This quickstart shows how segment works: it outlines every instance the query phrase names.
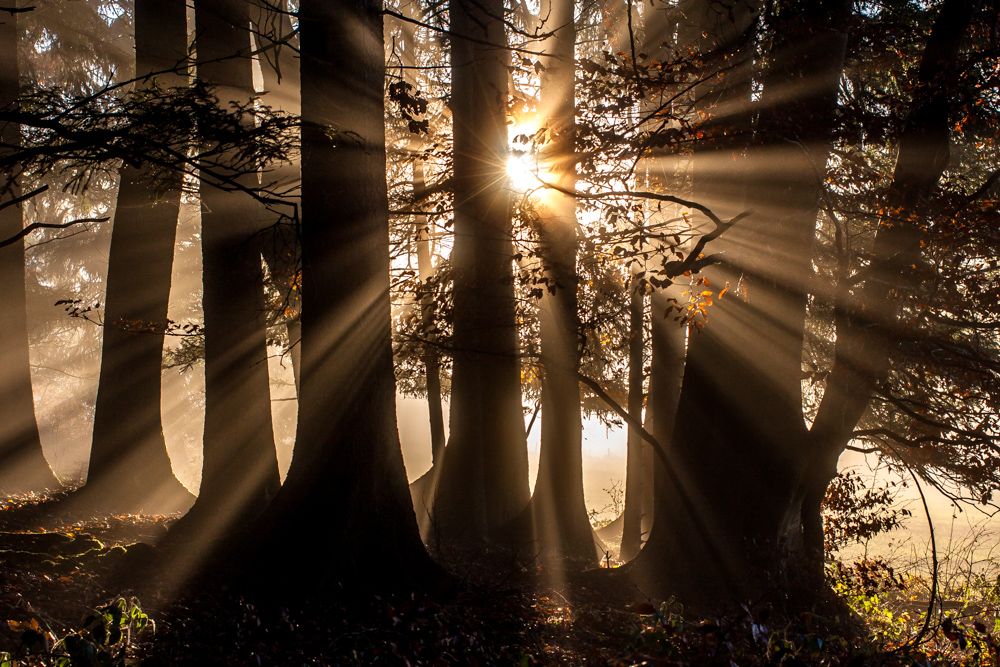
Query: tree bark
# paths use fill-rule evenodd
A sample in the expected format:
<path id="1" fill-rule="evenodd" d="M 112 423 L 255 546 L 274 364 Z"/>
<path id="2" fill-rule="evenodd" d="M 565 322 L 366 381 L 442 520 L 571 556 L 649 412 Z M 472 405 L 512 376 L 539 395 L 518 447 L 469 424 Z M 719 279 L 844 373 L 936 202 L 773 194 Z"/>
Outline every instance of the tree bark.
<path id="1" fill-rule="evenodd" d="M 865 411 L 876 384 L 887 373 L 901 311 L 899 293 L 915 288 L 914 268 L 921 263 L 920 230 L 907 218 L 936 187 L 949 161 L 949 71 L 959 55 L 959 49 L 979 3 L 966 0 L 946 0 L 941 5 L 924 50 L 918 74 L 918 87 L 911 104 L 910 114 L 900 139 L 892 182 L 885 196 L 887 207 L 894 212 L 893 220 L 882 221 L 876 235 L 868 277 L 855 292 L 841 285 L 837 299 L 835 360 L 809 440 L 817 456 L 801 482 L 804 545 L 812 554 L 823 554 L 823 543 L 821 504 L 827 488 L 837 473 L 836 462 L 851 439 L 852 432 Z"/>
<path id="2" fill-rule="evenodd" d="M 759 132 L 770 141 L 751 150 L 751 205 L 759 212 L 753 221 L 729 231 L 715 249 L 725 251 L 727 265 L 705 272 L 715 293 L 728 283 L 733 292 L 710 307 L 708 325 L 690 341 L 676 425 L 668 454 L 678 480 L 657 493 L 656 519 L 646 548 L 637 560 L 636 574 L 651 586 L 702 599 L 746 598 L 776 584 L 778 553 L 782 540 L 800 530 L 799 507 L 794 507 L 796 482 L 808 459 L 801 401 L 801 355 L 811 250 L 846 41 L 845 25 L 852 5 L 845 0 L 819 2 L 785 2 L 779 6 L 770 68 L 765 76 Z M 707 200 L 726 204 L 719 195 L 706 188 Z M 793 101 L 784 93 L 791 89 L 805 92 Z M 699 179 L 696 154 L 695 183 L 696 199 Z"/>
<path id="3" fill-rule="evenodd" d="M 278 491 L 279 477 L 271 421 L 265 311 L 259 233 L 265 224 L 263 207 L 245 193 L 224 191 L 203 183 L 201 188 L 204 295 L 206 391 L 203 477 L 198 500 L 182 526 L 200 525 L 219 531 L 242 523 L 259 514 Z M 253 96 L 249 5 L 243 0 L 196 0 L 198 78 L 215 86 L 221 104 L 245 103 Z M 249 187 L 255 187 L 258 181 L 256 173 L 233 174 Z"/>
<path id="4" fill-rule="evenodd" d="M 450 4 L 454 157 L 455 241 L 452 257 L 454 277 L 452 402 L 450 416 L 450 440 L 445 452 L 433 509 L 435 529 L 445 538 L 478 541 L 501 538 L 502 528 L 520 514 L 529 503 L 526 439 L 522 413 L 516 316 L 513 284 L 510 195 L 505 169 L 508 152 L 506 113 L 509 56 L 502 20 L 505 8 L 500 0 L 473 3 L 455 0 Z"/>
<path id="5" fill-rule="evenodd" d="M 0 319 L 0 336 L 4 342 L 0 349 L 0 421 L 3 426 L 0 432 L 0 493 L 9 494 L 36 492 L 61 488 L 43 454 L 35 418 L 31 381 L 26 311 L 24 243 L 16 242 L 0 250 L 0 293 L 3 297 L 3 315 Z M 11 12 L 0 17 L 0 108 L 16 107 L 20 93 L 20 70 L 18 60 L 18 14 Z M 10 238 L 23 229 L 22 207 L 14 205 L 0 209 L 0 238 Z M 5 189 L 0 195 L 5 202 L 22 195 L 19 174 L 6 174 Z M 21 127 L 8 122 L 0 130 L 0 137 L 6 145 L 18 145 L 21 140 Z"/>
<path id="6" fill-rule="evenodd" d="M 339 582 L 348 590 L 416 586 L 438 574 L 420 541 L 408 491 L 396 425 L 390 325 L 388 223 L 384 144 L 382 18 L 380 3 L 370 0 L 302 0 L 300 7 L 303 140 L 302 238 L 303 258 L 302 376 L 297 441 L 288 475 L 278 497 L 251 538 L 250 561 L 259 563 L 261 576 L 298 592 Z M 337 520 L 324 528 L 324 541 L 339 548 L 317 549 L 315 512 L 334 512 Z"/>
<path id="7" fill-rule="evenodd" d="M 425 383 L 427 398 L 432 454 L 432 470 L 436 471 L 443 458 L 446 440 L 443 416 L 439 353 L 438 349 L 433 342 L 424 346 L 422 357 L 425 368 Z M 414 221 L 418 228 L 416 244 L 419 280 L 427 282 L 434 274 L 431 250 L 430 231 L 426 215 L 416 215 Z M 421 322 L 425 335 L 434 326 L 436 304 L 432 293 L 423 294 L 420 304 L 421 310 Z M 418 206 L 425 189 L 425 181 L 423 164 L 415 160 L 413 183 L 414 199 Z"/>
<path id="8" fill-rule="evenodd" d="M 639 553 L 642 542 L 643 490 L 644 483 L 643 464 L 643 452 L 644 444 L 638 431 L 630 426 L 627 435 L 626 488 L 620 560 L 628 562 Z M 628 408 L 630 414 L 641 420 L 644 402 L 645 301 L 644 286 L 632 282 L 630 298 Z"/>
<path id="9" fill-rule="evenodd" d="M 543 372 L 541 395 L 542 422 L 539 468 L 531 504 L 535 534 L 540 547 L 547 552 L 596 564 L 598 556 L 584 498 L 582 462 L 582 417 L 578 374 L 580 365 L 580 326 L 577 308 L 578 277 L 576 263 L 579 240 L 575 198 L 557 191 L 544 191 L 539 194 L 538 221 L 539 249 L 547 283 L 539 308 L 541 357 Z M 547 173 L 544 178 L 565 189 L 575 190 L 576 174 L 575 139 L 575 34 L 574 0 L 543 0 L 539 14 L 545 18 L 542 31 L 554 31 L 553 35 L 542 42 L 540 96 L 542 113 L 549 132 L 549 144 L 543 147 L 541 157 Z"/>
<path id="10" fill-rule="evenodd" d="M 168 513 L 189 510 L 195 498 L 174 476 L 164 441 L 161 418 L 161 369 L 181 187 L 180 174 L 169 174 L 160 188 L 154 187 L 151 168 L 126 166 L 122 169 L 109 258 L 100 381 L 95 412 L 94 433 L 87 483 L 79 498 L 91 509 L 117 514 L 139 512 Z M 182 66 L 188 54 L 186 8 L 182 0 L 137 0 L 134 9 L 137 78 Z M 165 73 L 135 85 L 157 85 L 167 88 L 186 85 L 186 71 Z"/>

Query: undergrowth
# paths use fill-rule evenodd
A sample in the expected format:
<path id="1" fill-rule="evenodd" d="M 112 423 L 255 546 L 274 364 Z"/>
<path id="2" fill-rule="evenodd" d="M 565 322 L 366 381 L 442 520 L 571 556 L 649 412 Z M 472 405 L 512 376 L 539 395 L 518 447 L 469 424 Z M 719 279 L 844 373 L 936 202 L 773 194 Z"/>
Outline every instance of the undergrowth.
<path id="1" fill-rule="evenodd" d="M 516 561 L 499 556 L 484 574 L 482 560 L 469 556 L 466 569 L 467 589 L 448 599 L 426 595 L 344 601 L 327 596 L 299 606 L 278 606 L 222 591 L 190 593 L 175 601 L 149 600 L 142 604 L 107 575 L 139 535 L 156 535 L 162 520 L 120 516 L 112 521 L 0 533 L 0 667 L 117 667 L 185 664 L 238 665 L 560 665 L 782 667 L 1000 667 L 1000 559 L 994 554 L 995 536 L 981 528 L 962 540 L 947 539 L 937 552 L 913 547 L 878 557 L 842 558 L 831 548 L 827 570 L 828 596 L 810 610 L 792 613 L 777 603 L 748 602 L 729 614 L 713 616 L 693 612 L 674 599 L 642 601 L 593 585 L 594 579 L 567 571 L 557 588 L 538 564 L 505 573 Z M 852 531 L 850 520 L 837 524 Z"/>

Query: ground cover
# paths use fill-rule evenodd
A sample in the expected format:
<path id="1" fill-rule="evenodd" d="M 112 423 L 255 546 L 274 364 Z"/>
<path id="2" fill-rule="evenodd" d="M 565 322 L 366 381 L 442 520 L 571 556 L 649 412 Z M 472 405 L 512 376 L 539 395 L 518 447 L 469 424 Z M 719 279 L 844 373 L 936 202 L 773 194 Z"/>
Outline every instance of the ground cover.
<path id="1" fill-rule="evenodd" d="M 647 599 L 640 591 L 621 586 L 611 573 L 541 565 L 500 552 L 474 559 L 455 550 L 443 556 L 460 582 L 451 592 L 350 598 L 333 591 L 293 604 L 252 598 L 218 587 L 187 588 L 168 600 L 147 584 L 156 578 L 127 575 L 153 551 L 149 544 L 163 536 L 174 517 L 123 516 L 72 522 L 59 518 L 43 498 L 9 500 L 0 515 L 0 665 L 116 666 L 133 665 L 718 665 L 722 666 L 803 665 L 1000 665 L 995 637 L 1000 636 L 1000 580 L 995 569 L 979 567 L 963 579 L 952 572 L 938 584 L 934 609 L 928 618 L 929 575 L 915 566 L 900 572 L 884 561 L 870 560 L 829 567 L 832 593 L 807 611 L 794 613 L 776 596 L 748 602 L 731 609 L 695 610 L 672 600 Z"/>

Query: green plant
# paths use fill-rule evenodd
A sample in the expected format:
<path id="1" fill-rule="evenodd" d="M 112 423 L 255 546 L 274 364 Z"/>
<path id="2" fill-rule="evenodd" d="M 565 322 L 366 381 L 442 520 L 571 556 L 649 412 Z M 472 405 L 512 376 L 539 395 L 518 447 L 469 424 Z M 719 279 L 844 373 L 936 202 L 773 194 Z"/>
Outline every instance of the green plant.
<path id="1" fill-rule="evenodd" d="M 26 622 L 8 621 L 9 628 L 20 632 L 18 651 L 13 654 L 0 652 L 0 667 L 17 667 L 21 665 L 41 665 L 48 667 L 124 667 L 129 647 L 135 635 L 148 629 L 155 629 L 154 623 L 140 607 L 137 601 L 120 597 L 108 604 L 93 610 L 84 617 L 80 628 L 57 640 L 51 631 L 43 631 L 36 619 Z"/>

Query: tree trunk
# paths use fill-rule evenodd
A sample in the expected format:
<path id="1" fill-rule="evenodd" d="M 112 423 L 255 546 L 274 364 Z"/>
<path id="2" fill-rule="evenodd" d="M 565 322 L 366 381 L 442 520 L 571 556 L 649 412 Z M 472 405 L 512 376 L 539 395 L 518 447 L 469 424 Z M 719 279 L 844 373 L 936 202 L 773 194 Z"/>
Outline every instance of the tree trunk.
<path id="1" fill-rule="evenodd" d="M 582 462 L 582 420 L 579 382 L 580 350 L 580 328 L 577 304 L 578 277 L 575 263 L 579 242 L 575 198 L 556 191 L 542 191 L 538 196 L 540 254 L 547 284 L 539 309 L 541 353 L 543 372 L 541 395 L 542 427 L 538 475 L 531 504 L 535 534 L 541 548 L 549 553 L 579 559 L 596 564 L 598 556 L 584 498 Z M 555 33 L 542 42 L 540 95 L 542 115 L 549 130 L 549 144 L 543 147 L 541 156 L 547 173 L 544 178 L 565 189 L 575 189 L 576 176 L 574 87 L 575 83 L 575 21 L 573 0 L 543 0 L 539 15 L 546 17 L 541 30 Z"/>
<path id="2" fill-rule="evenodd" d="M 630 295 L 629 394 L 629 412 L 641 420 L 646 405 L 644 429 L 656 435 L 660 443 L 669 443 L 676 412 L 676 392 L 682 381 L 685 351 L 685 337 L 681 325 L 666 318 L 667 295 L 654 293 L 650 300 L 652 348 L 659 351 L 659 357 L 651 360 L 649 396 L 644 395 L 644 337 L 645 298 L 645 284 Z M 654 516 L 656 479 L 662 477 L 661 465 L 635 428 L 630 428 L 627 436 L 626 501 L 620 558 L 627 562 L 638 556 L 644 534 L 648 535 Z M 641 43 L 635 45 L 640 52 L 654 53 L 674 42 L 680 14 L 675 6 L 650 11 L 643 25 Z M 667 192 L 678 188 L 679 182 L 675 157 L 653 153 L 642 160 L 642 172 L 646 181 L 645 190 Z M 627 28 L 618 27 L 616 51 L 631 51 Z M 647 113 L 659 105 L 655 96 L 641 100 L 640 107 Z M 661 217 L 663 212 L 646 210 L 649 217 Z M 659 260 L 668 261 L 660 247 Z M 654 366 L 658 375 L 656 381 L 652 379 Z"/>
<path id="3" fill-rule="evenodd" d="M 262 281 L 261 250 L 258 233 L 265 226 L 262 206 L 243 192 L 226 192 L 203 182 L 201 188 L 204 285 L 206 395 L 203 475 L 199 497 L 185 525 L 200 525 L 217 531 L 240 525 L 261 512 L 278 491 L 279 477 L 271 421 L 264 295 Z M 195 4 L 197 32 L 198 72 L 199 79 L 216 86 L 221 104 L 245 103 L 253 96 L 248 5 L 244 0 L 197 0 Z M 257 187 L 257 173 L 234 174 L 246 187 Z"/>
<path id="4" fill-rule="evenodd" d="M 644 444 L 638 431 L 630 426 L 627 437 L 626 488 L 620 560 L 630 561 L 639 553 L 642 542 L 643 488 L 644 477 L 643 454 Z M 634 281 L 631 286 L 630 303 L 628 406 L 628 413 L 641 421 L 644 402 L 645 300 L 644 286 Z"/>
<path id="5" fill-rule="evenodd" d="M 724 250 L 728 264 L 705 272 L 715 293 L 728 283 L 732 292 L 709 308 L 708 325 L 690 342 L 677 420 L 669 453 L 675 481 L 657 495 L 656 519 L 646 548 L 637 560 L 637 575 L 651 586 L 701 599 L 744 598 L 774 584 L 782 539 L 800 530 L 799 507 L 794 506 L 797 481 L 808 460 L 801 399 L 801 358 L 812 241 L 846 41 L 844 26 L 852 8 L 848 1 L 788 2 L 778 6 L 776 33 L 782 37 L 772 46 L 771 67 L 764 79 L 760 132 L 769 142 L 751 150 L 751 203 L 759 215 L 727 233 L 714 250 Z M 724 207 L 723 194 L 708 187 L 706 200 Z M 793 88 L 809 92 L 792 101 L 783 92 Z M 695 156 L 695 198 L 699 188 L 698 160 Z"/>
<path id="6" fill-rule="evenodd" d="M 454 155 L 455 242 L 452 257 L 454 277 L 452 398 L 450 432 L 433 508 L 435 528 L 446 538 L 476 541 L 498 538 L 502 527 L 520 514 L 529 502 L 526 436 L 523 423 L 512 261 L 510 194 L 505 169 L 508 152 L 506 105 L 508 97 L 508 54 L 503 22 L 504 6 L 501 0 L 470 3 L 457 0 L 450 5 L 451 32 L 453 137 Z"/>
<path id="7" fill-rule="evenodd" d="M 422 540 L 433 538 L 432 506 L 445 449 L 446 437 L 443 415 L 439 350 L 436 344 L 438 337 L 429 333 L 434 325 L 436 304 L 433 295 L 429 293 L 420 298 L 422 334 L 431 338 L 424 346 L 422 357 L 425 369 L 425 381 L 431 441 L 432 465 L 428 471 L 410 484 L 410 491 Z M 414 222 L 418 226 L 416 244 L 419 279 L 425 282 L 435 273 L 431 257 L 430 234 L 426 216 L 417 215 Z M 417 160 L 414 164 L 413 186 L 415 206 L 420 206 L 420 199 L 425 187 L 423 165 Z"/>
<path id="8" fill-rule="evenodd" d="M 0 249 L 0 292 L 3 296 L 3 315 L 0 319 L 0 336 L 4 342 L 0 349 L 0 397 L 0 422 L 3 426 L 0 436 L 0 494 L 11 494 L 37 492 L 60 487 L 42 452 L 34 410 L 30 369 L 26 309 L 24 243 L 19 241 Z M 17 54 L 20 31 L 17 26 L 17 13 L 0 12 L 0 108 L 15 108 L 20 92 L 20 71 Z M 21 206 L 7 206 L 0 210 L 0 239 L 10 238 L 23 229 Z M 21 127 L 13 123 L 6 123 L 0 131 L 0 137 L 7 146 L 17 146 L 21 140 Z M 22 195 L 19 176 L 8 174 L 2 196 L 4 203 Z"/>
<path id="9" fill-rule="evenodd" d="M 249 561 L 260 563 L 262 578 L 292 583 L 294 592 L 340 582 L 346 588 L 360 589 L 418 585 L 437 572 L 421 544 L 408 492 L 396 425 L 390 325 L 388 228 L 383 115 L 383 65 L 381 4 L 370 0 L 303 0 L 300 5 L 303 139 L 302 239 L 303 255 L 302 381 L 296 446 L 284 487 L 252 537 Z M 324 527 L 323 541 L 336 548 L 316 548 L 316 511 L 333 512 L 336 520 Z"/>
<path id="10" fill-rule="evenodd" d="M 914 269 L 921 262 L 920 233 L 914 224 L 907 224 L 906 212 L 913 211 L 936 187 L 949 161 L 949 97 L 948 74 L 979 3 L 966 0 L 946 0 L 941 6 L 927 42 L 918 73 L 921 93 L 914 96 L 909 117 L 901 137 L 892 182 L 885 196 L 888 208 L 897 210 L 892 222 L 881 222 L 875 241 L 868 279 L 853 294 L 847 286 L 840 286 L 836 306 L 836 343 L 834 363 L 817 416 L 810 433 L 810 445 L 817 457 L 802 479 L 803 540 L 807 551 L 822 555 L 824 545 L 820 507 L 828 485 L 837 474 L 836 463 L 868 405 L 872 391 L 888 369 L 902 301 L 894 292 L 915 288 Z"/>
<path id="11" fill-rule="evenodd" d="M 91 509 L 117 514 L 138 512 L 169 513 L 190 509 L 195 497 L 175 478 L 166 449 L 161 422 L 161 367 L 171 281 L 174 246 L 181 194 L 181 175 L 172 173 L 158 193 L 154 187 L 150 168 L 126 166 L 122 169 L 109 259 L 100 383 L 96 402 L 94 432 L 87 483 L 79 498 Z M 178 0 L 137 0 L 134 9 L 137 78 L 176 67 L 187 57 L 187 26 L 185 2 Z M 177 73 L 160 74 L 149 82 L 136 85 L 185 86 L 187 77 L 183 70 Z"/>
<path id="12" fill-rule="evenodd" d="M 440 373 L 439 350 L 432 341 L 424 347 L 422 356 L 425 368 L 425 382 L 427 397 L 432 453 L 432 470 L 436 471 L 443 458 L 446 440 L 443 416 Z M 419 279 L 424 283 L 434 275 L 430 243 L 430 231 L 426 215 L 416 215 L 414 221 L 417 226 L 417 258 Z M 434 325 L 436 303 L 432 294 L 428 293 L 421 298 L 421 322 L 425 336 Z M 413 188 L 415 205 L 419 206 L 425 189 L 423 164 L 417 160 L 414 164 Z"/>

